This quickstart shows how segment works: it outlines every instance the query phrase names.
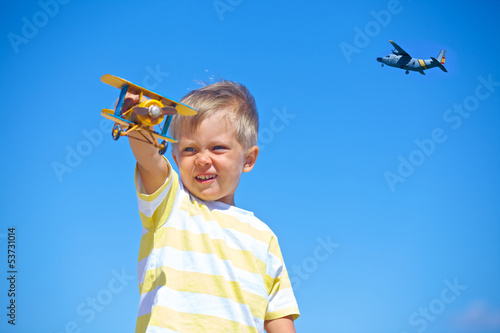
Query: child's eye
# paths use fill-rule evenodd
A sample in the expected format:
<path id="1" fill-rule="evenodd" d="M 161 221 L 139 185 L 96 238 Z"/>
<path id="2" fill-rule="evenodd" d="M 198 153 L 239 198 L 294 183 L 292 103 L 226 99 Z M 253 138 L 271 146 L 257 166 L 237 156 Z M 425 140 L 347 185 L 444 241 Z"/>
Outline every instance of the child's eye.
<path id="1" fill-rule="evenodd" d="M 191 147 L 187 147 L 182 150 L 185 152 L 193 152 L 194 150 L 195 149 Z"/>
<path id="2" fill-rule="evenodd" d="M 227 148 L 223 146 L 214 146 L 213 150 L 226 150 Z"/>

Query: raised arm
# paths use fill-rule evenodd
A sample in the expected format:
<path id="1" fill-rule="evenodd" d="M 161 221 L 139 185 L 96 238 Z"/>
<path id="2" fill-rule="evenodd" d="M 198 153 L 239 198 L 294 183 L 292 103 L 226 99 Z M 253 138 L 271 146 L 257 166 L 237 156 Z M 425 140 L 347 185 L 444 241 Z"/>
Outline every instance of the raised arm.
<path id="1" fill-rule="evenodd" d="M 158 154 L 158 149 L 149 143 L 142 141 L 145 139 L 138 133 L 134 131 L 128 135 L 130 146 L 138 164 L 138 168 L 145 190 L 147 194 L 152 194 L 163 185 L 169 174 L 169 169 L 167 164 L 163 157 Z M 124 110 L 129 108 L 133 105 L 139 103 L 139 95 L 131 93 L 127 93 L 124 101 L 123 108 Z"/>

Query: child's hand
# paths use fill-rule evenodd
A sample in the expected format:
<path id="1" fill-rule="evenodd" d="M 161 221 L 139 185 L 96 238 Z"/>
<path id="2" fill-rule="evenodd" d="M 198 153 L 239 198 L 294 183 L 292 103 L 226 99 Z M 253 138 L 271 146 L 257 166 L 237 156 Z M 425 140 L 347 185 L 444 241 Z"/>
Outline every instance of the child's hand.
<path id="1" fill-rule="evenodd" d="M 125 96 L 120 113 L 121 114 L 125 111 L 129 110 L 129 109 L 135 105 L 140 103 L 139 98 L 140 95 L 137 93 L 128 91 Z M 118 98 L 115 104 L 115 108 L 118 102 Z"/>

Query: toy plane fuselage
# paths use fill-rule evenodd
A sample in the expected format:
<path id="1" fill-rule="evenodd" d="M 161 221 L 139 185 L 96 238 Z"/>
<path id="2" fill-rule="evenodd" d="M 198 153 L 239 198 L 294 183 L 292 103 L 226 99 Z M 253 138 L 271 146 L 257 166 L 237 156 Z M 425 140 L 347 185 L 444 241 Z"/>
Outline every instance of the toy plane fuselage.
<path id="1" fill-rule="evenodd" d="M 438 67 L 445 72 L 448 72 L 444 66 L 445 60 L 446 50 L 442 49 L 438 55 L 437 58 L 431 57 L 431 59 L 421 59 L 413 58 L 405 51 L 401 47 L 391 40 L 391 44 L 396 48 L 393 50 L 393 54 L 390 54 L 384 57 L 378 57 L 377 60 L 382 63 L 382 67 L 386 65 L 393 67 L 400 68 L 406 70 L 406 75 L 411 71 L 415 71 L 425 75 L 424 71 L 431 68 Z"/>

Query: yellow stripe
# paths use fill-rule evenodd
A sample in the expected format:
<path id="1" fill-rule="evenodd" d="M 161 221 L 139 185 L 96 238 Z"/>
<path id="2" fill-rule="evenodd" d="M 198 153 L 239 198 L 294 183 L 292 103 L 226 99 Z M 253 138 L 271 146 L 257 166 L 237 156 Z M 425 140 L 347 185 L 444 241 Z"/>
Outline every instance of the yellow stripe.
<path id="1" fill-rule="evenodd" d="M 148 230 L 154 230 L 159 228 L 165 223 L 167 219 L 170 215 L 173 207 L 174 201 L 178 186 L 178 177 L 172 177 L 172 185 L 169 190 L 165 198 L 157 208 L 151 217 L 149 217 L 140 212 L 139 213 L 143 226 Z M 152 198 L 148 200 L 153 200 Z M 156 192 L 159 193 L 160 191 Z"/>
<path id="2" fill-rule="evenodd" d="M 257 229 L 253 227 L 248 223 L 242 222 L 237 218 L 233 216 L 216 211 L 210 211 L 206 205 L 200 205 L 195 201 L 191 203 L 189 200 L 184 200 L 181 204 L 179 208 L 181 210 L 187 211 L 190 216 L 201 215 L 203 216 L 205 221 L 212 220 L 217 221 L 221 228 L 226 228 L 235 230 L 248 235 L 259 241 L 263 242 L 267 244 L 273 235 L 272 232 Z"/>
<path id="3" fill-rule="evenodd" d="M 147 327 L 150 320 L 151 314 L 152 313 L 147 313 L 149 314 L 146 314 L 137 318 L 136 325 L 135 333 L 142 333 L 146 332 Z"/>
<path id="4" fill-rule="evenodd" d="M 272 290 L 273 284 L 274 286 L 275 279 L 266 274 L 265 281 L 264 279 L 265 285 L 266 290 L 268 294 L 269 295 L 270 295 Z"/>
<path id="5" fill-rule="evenodd" d="M 266 263 L 254 256 L 251 251 L 234 249 L 228 247 L 224 240 L 210 238 L 210 234 L 196 234 L 186 230 L 180 230 L 170 227 L 159 228 L 155 234 L 154 249 L 158 249 L 163 247 L 167 244 L 171 247 L 181 251 L 190 251 L 207 254 L 215 254 L 220 260 L 230 260 L 234 266 L 246 271 L 259 274 L 265 274 L 266 268 Z M 146 252 L 152 251 L 142 247 L 139 260 L 143 259 Z M 151 233 L 146 233 L 141 241 L 150 241 Z"/>
<path id="6" fill-rule="evenodd" d="M 273 237 L 269 242 L 269 247 L 268 252 L 272 253 L 274 255 L 282 261 L 283 261 L 282 254 L 279 246 L 278 241 L 276 237 Z"/>
<path id="7" fill-rule="evenodd" d="M 232 332 L 253 333 L 258 332 L 256 328 L 240 324 L 240 323 L 233 321 L 208 315 L 186 313 L 175 311 L 166 307 L 156 306 L 154 309 L 154 313 L 149 320 L 149 324 L 153 326 L 157 326 L 166 328 L 180 332 Z M 144 332 L 148 324 L 147 317 L 143 319 L 141 318 L 146 316 L 141 316 L 137 322 L 141 321 L 139 328 L 136 332 Z"/>
<path id="8" fill-rule="evenodd" d="M 265 284 L 266 290 L 268 293 L 268 295 L 272 295 L 283 289 L 292 288 L 290 279 L 286 270 L 285 268 L 282 272 L 281 276 L 279 276 L 275 278 L 269 277 L 271 276 L 266 275 Z"/>
<path id="9" fill-rule="evenodd" d="M 141 238 L 140 245 L 138 261 L 142 260 L 151 254 L 153 248 L 154 232 L 150 231 L 146 232 Z"/>
<path id="10" fill-rule="evenodd" d="M 420 59 L 418 59 L 420 66 L 423 67 L 424 70 L 428 69 L 425 64 L 424 60 Z"/>
<path id="11" fill-rule="evenodd" d="M 140 286 L 141 294 L 152 290 L 159 286 L 166 286 L 176 291 L 197 293 L 211 295 L 226 298 L 241 304 L 248 305 L 252 311 L 253 315 L 264 320 L 268 300 L 265 298 L 253 293 L 245 291 L 241 289 L 240 283 L 227 280 L 221 276 L 217 275 L 213 275 L 195 272 L 189 272 L 179 271 L 165 266 L 157 269 L 154 273 L 157 277 L 154 284 L 150 281 L 146 281 Z M 256 309 L 260 312 L 255 313 Z"/>
<path id="12" fill-rule="evenodd" d="M 267 313 L 265 320 L 270 320 L 285 317 L 291 315 L 295 321 L 300 315 L 299 311 L 297 307 L 291 307 L 283 309 L 276 311 Z"/>

